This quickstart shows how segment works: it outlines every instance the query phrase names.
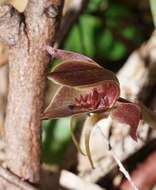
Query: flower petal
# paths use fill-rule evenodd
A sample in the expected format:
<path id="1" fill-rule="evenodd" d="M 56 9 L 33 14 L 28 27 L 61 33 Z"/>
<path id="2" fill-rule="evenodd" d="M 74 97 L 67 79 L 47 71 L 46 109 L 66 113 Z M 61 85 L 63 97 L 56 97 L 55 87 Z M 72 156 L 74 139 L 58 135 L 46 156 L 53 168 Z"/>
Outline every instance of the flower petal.
<path id="1" fill-rule="evenodd" d="M 85 122 L 85 133 L 84 131 L 85 137 L 85 147 L 87 156 L 93 170 L 94 169 L 95 169 L 94 163 L 91 155 L 90 147 L 90 143 L 91 133 L 96 122 L 96 120 L 94 123 L 94 116 L 90 116 L 89 118 L 88 116 Z"/>
<path id="2" fill-rule="evenodd" d="M 74 115 L 80 113 L 97 112 L 101 111 L 105 111 L 110 108 L 111 108 L 118 98 L 119 96 L 119 88 L 118 84 L 113 81 L 104 81 L 103 83 L 95 84 L 97 85 L 92 85 L 92 87 L 84 88 L 80 90 L 73 88 L 62 86 L 58 91 L 52 100 L 50 104 L 44 112 L 41 117 L 42 119 L 55 118 L 64 117 Z"/>
<path id="3" fill-rule="evenodd" d="M 92 168 L 95 169 L 94 163 L 92 157 L 90 149 L 90 142 L 92 130 L 94 129 L 96 123 L 101 120 L 101 119 L 105 117 L 103 113 L 99 114 L 99 113 L 97 114 L 95 113 L 87 117 L 85 123 L 84 122 L 84 127 L 85 131 L 84 129 L 85 144 L 86 154 L 90 163 Z"/>
<path id="4" fill-rule="evenodd" d="M 108 70 L 103 68 L 97 64 L 95 63 L 91 63 L 83 61 L 67 61 L 55 67 L 51 73 L 48 76 L 49 79 L 54 81 L 56 83 L 63 85 L 74 87 L 85 87 L 93 84 L 99 82 L 107 80 L 112 80 L 118 83 L 118 79 L 116 77 L 114 73 Z"/>
<path id="5" fill-rule="evenodd" d="M 79 152 L 83 155 L 85 156 L 86 155 L 83 151 L 79 143 L 76 138 L 76 137 L 74 133 L 74 129 L 76 121 L 76 119 L 73 115 L 70 120 L 70 127 L 71 135 L 73 142 L 75 145 L 78 151 Z"/>
<path id="6" fill-rule="evenodd" d="M 134 103 L 129 102 L 126 100 L 124 101 L 118 101 L 116 104 L 114 109 L 112 109 L 111 115 L 112 119 L 114 119 L 121 123 L 123 123 L 127 124 L 131 127 L 130 130 L 130 136 L 136 141 L 137 141 L 137 137 L 136 133 L 139 122 L 141 118 L 141 111 L 140 106 Z"/>

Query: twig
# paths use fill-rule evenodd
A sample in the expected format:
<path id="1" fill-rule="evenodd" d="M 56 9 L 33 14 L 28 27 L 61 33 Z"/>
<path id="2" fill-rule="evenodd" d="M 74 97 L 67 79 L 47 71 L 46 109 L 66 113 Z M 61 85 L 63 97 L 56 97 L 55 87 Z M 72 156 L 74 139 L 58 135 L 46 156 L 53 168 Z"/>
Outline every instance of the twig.
<path id="1" fill-rule="evenodd" d="M 6 180 L 12 184 L 17 186 L 18 187 L 23 189 L 24 190 L 38 190 L 38 189 L 34 187 L 27 182 L 22 181 L 19 177 L 16 176 L 12 173 L 6 169 L 4 169 L 4 168 L 0 166 L 0 177 L 1 177 L 5 180 Z"/>
<path id="2" fill-rule="evenodd" d="M 118 165 L 119 167 L 119 169 L 124 175 L 129 182 L 133 189 L 134 190 L 139 190 L 134 183 L 131 178 L 128 172 L 124 167 L 122 163 L 119 159 L 115 153 L 112 149 L 113 148 L 110 148 L 111 147 L 110 143 L 106 137 L 103 133 L 103 132 L 99 126 L 98 127 L 98 128 L 100 132 L 104 138 L 104 141 L 105 139 L 109 148 L 109 152 L 110 152 L 112 156 Z"/>

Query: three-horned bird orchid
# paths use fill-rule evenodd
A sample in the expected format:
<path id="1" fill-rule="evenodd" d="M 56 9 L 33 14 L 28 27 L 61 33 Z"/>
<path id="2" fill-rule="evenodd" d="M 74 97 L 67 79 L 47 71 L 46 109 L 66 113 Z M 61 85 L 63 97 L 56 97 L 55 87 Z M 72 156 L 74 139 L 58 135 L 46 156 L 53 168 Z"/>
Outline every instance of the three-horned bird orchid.
<path id="1" fill-rule="evenodd" d="M 63 61 L 62 63 L 53 68 L 53 70 L 49 73 L 48 78 L 54 82 L 60 85 L 60 87 L 53 98 L 50 104 L 42 114 L 42 119 L 57 118 L 76 115 L 82 113 L 89 113 L 92 121 L 92 125 L 94 124 L 104 117 L 103 115 L 109 115 L 115 120 L 122 123 L 128 124 L 130 127 L 130 135 L 134 140 L 138 140 L 137 139 L 136 131 L 140 120 L 142 116 L 141 112 L 141 108 L 139 104 L 133 103 L 120 97 L 120 87 L 119 82 L 115 74 L 109 70 L 105 69 L 99 65 L 91 59 L 83 55 L 76 53 L 68 51 L 57 49 L 47 46 L 47 50 L 52 57 Z M 86 150 L 88 157 L 93 167 L 93 164 L 90 153 L 89 142 L 91 130 L 86 131 L 86 138 L 85 142 Z M 77 146 L 80 150 L 79 146 L 75 138 L 73 138 Z"/>

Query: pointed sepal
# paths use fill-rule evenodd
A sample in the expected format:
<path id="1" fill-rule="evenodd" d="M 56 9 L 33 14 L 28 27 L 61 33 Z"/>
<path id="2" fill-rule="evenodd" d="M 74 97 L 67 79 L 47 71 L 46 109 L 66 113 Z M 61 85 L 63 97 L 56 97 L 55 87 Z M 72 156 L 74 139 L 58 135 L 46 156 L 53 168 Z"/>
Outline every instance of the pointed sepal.
<path id="1" fill-rule="evenodd" d="M 65 50 L 57 49 L 53 47 L 47 45 L 46 48 L 46 49 L 48 52 L 52 57 L 53 58 L 59 59 L 63 61 L 71 60 L 72 61 L 80 60 L 92 63 L 94 63 L 94 61 L 90 58 L 81 54 L 74 52 Z"/>
<path id="2" fill-rule="evenodd" d="M 99 82 L 106 81 L 113 81 L 119 84 L 118 80 L 113 72 L 110 71 L 101 67 L 101 66 L 83 61 L 67 61 L 63 63 L 58 65 L 49 73 L 48 78 L 54 82 L 58 84 L 63 85 L 74 87 L 86 87 Z"/>
<path id="3" fill-rule="evenodd" d="M 113 108 L 111 112 L 111 118 L 121 123 L 124 123 L 130 126 L 130 135 L 136 142 L 137 140 L 137 130 L 139 123 L 139 122 L 141 118 L 141 110 L 139 105 L 134 103 L 128 102 L 127 100 L 123 101 L 123 98 L 121 102 L 121 100 L 117 101 Z"/>

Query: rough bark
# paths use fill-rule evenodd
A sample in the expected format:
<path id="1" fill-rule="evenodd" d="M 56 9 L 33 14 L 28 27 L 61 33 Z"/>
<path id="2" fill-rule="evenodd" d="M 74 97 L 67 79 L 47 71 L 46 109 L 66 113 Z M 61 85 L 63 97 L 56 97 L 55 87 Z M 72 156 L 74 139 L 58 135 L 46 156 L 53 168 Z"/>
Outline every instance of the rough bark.
<path id="1" fill-rule="evenodd" d="M 20 18 L 17 12 L 14 11 L 11 6 L 0 6 L 0 41 L 3 43 L 7 44 L 12 45 L 16 44 L 17 40 L 18 40 L 20 23 Z"/>
<path id="2" fill-rule="evenodd" d="M 33 183 L 38 183 L 40 178 L 40 135 L 41 131 L 40 124 L 41 126 L 40 116 L 43 106 L 43 99 L 44 95 L 46 70 L 49 59 L 48 60 L 48 55 L 44 48 L 46 44 L 53 43 L 55 39 L 55 35 L 57 27 L 59 16 L 62 10 L 63 0 L 30 0 L 24 13 L 19 15 L 15 10 L 8 6 L 0 7 L 0 20 L 1 24 L 0 29 L 0 40 L 10 45 L 9 56 L 9 89 L 8 102 L 5 125 L 6 148 L 7 168 L 22 179 L 27 180 Z"/>

